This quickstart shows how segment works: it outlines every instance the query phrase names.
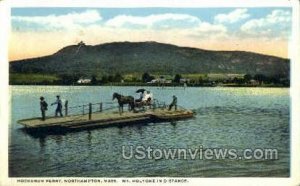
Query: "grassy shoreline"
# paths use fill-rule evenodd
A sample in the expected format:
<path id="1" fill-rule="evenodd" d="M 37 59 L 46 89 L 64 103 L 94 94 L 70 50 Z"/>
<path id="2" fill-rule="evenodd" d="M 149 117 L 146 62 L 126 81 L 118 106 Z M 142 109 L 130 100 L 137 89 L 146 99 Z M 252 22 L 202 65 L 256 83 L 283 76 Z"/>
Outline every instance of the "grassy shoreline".
<path id="1" fill-rule="evenodd" d="M 166 87 L 184 87 L 184 83 L 174 83 L 176 82 L 168 83 L 146 83 L 139 81 L 112 82 L 103 83 L 100 81 L 93 82 L 88 84 L 78 84 L 75 78 L 65 82 L 63 78 L 56 75 L 46 74 L 40 74 L 32 73 L 28 74 L 12 73 L 9 76 L 9 85 L 34 85 L 38 86 L 39 85 L 43 86 L 47 85 L 52 86 L 139 86 L 139 87 L 143 86 Z M 187 83 L 187 87 L 280 87 L 291 87 L 287 84 L 281 83 L 260 83 L 253 84 L 242 82 L 222 82 L 227 79 L 219 80 L 207 80 L 202 82 L 193 80 L 195 81 L 192 83 Z"/>
<path id="2" fill-rule="evenodd" d="M 91 85 L 93 84 L 74 84 L 70 85 L 60 84 L 35 84 L 31 83 L 25 84 L 11 84 L 11 83 L 8 85 L 15 86 L 92 86 L 126 86 L 145 87 L 183 87 L 184 89 L 184 85 L 180 84 L 167 84 L 163 85 L 159 84 L 137 83 L 110 83 Z M 283 85 L 279 84 L 269 84 L 257 85 L 237 84 L 224 84 L 210 85 L 188 84 L 187 87 L 232 87 L 230 88 L 244 87 L 255 88 L 253 87 L 264 88 L 289 88 L 290 86 Z"/>

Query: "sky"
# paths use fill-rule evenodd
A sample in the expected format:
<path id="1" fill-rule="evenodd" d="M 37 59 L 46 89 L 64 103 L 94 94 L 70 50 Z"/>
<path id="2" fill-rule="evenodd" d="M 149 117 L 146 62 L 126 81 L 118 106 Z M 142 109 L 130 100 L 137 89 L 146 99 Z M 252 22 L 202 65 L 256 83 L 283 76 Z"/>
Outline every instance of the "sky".
<path id="1" fill-rule="evenodd" d="M 89 45 L 95 45 L 110 42 L 116 42 L 129 41 L 133 42 L 144 41 L 153 41 L 183 46 L 214 50 L 233 50 L 248 51 L 288 58 L 288 45 L 291 34 L 291 24 L 292 8 L 275 8 L 13 8 L 11 14 L 11 28 L 9 52 L 9 61 L 15 60 L 50 55 L 56 52 L 60 49 L 66 46 L 76 44 L 82 41 Z"/>

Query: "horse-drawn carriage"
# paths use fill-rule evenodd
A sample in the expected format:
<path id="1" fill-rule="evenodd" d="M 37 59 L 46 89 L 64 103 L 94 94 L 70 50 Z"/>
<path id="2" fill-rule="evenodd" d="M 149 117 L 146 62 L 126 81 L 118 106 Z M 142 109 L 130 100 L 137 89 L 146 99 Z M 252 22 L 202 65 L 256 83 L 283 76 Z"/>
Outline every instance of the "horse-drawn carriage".
<path id="1" fill-rule="evenodd" d="M 119 107 L 119 111 L 122 112 L 123 112 L 123 106 L 127 104 L 128 104 L 129 108 L 130 111 L 137 112 L 143 110 L 141 111 L 145 111 L 148 108 L 155 108 L 158 106 L 166 105 L 161 103 L 157 100 L 152 98 L 154 97 L 152 96 L 148 96 L 142 97 L 142 96 L 138 99 L 134 99 L 134 97 L 132 96 L 124 96 L 120 94 L 116 93 L 114 93 L 113 96 L 113 100 L 116 99 L 118 100 Z M 136 93 L 140 93 L 142 94 L 147 90 L 143 89 L 140 89 L 136 91 Z M 143 90 L 145 91 L 142 91 Z"/>

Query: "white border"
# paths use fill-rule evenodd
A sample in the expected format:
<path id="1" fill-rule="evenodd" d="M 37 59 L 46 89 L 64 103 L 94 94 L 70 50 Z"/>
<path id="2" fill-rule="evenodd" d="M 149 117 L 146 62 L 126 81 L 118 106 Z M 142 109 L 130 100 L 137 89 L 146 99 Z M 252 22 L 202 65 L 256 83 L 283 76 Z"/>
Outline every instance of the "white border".
<path id="1" fill-rule="evenodd" d="M 9 100 L 8 77 L 8 47 L 9 35 L 10 15 L 9 2 L 5 1 L 0 1 L 0 58 L 0 88 L 1 92 L 0 101 L 0 143 L 1 146 L 0 151 L 0 163 L 1 167 L 3 167 L 0 173 L 0 185 L 6 185 L 1 183 L 8 177 L 8 135 L 9 113 L 10 108 L 9 104 Z"/>
<path id="2" fill-rule="evenodd" d="M 294 179 L 296 184 L 300 186 L 300 72 L 300 32 L 300 5 L 299 1 L 295 0 L 293 3 L 293 17 L 292 38 L 290 50 L 291 54 L 290 53 L 291 59 L 291 87 L 290 91 L 291 99 L 291 128 L 290 126 L 291 141 L 290 145 L 291 151 L 291 178 Z"/>
<path id="3" fill-rule="evenodd" d="M 122 7 L 124 8 L 129 7 L 133 8 L 140 7 L 176 7 L 180 8 L 189 7 L 277 7 L 293 7 L 293 19 L 292 40 L 290 44 L 289 54 L 292 58 L 291 63 L 291 86 L 290 90 L 291 100 L 291 126 L 290 130 L 291 138 L 291 178 L 201 178 L 189 178 L 189 185 L 250 185 L 300 185 L 300 115 L 300 45 L 300 41 L 299 37 L 300 29 L 299 0 L 245 0 L 184 0 L 154 0 L 150 1 L 144 0 L 53 0 L 49 1 L 43 0 L 2 0 L 0 3 L 0 86 L 1 93 L 0 102 L 0 136 L 2 137 L 0 141 L 1 148 L 0 153 L 0 163 L 2 170 L 0 174 L 1 177 L 0 184 L 5 186 L 12 185 L 31 185 L 29 184 L 17 184 L 15 178 L 8 178 L 8 137 L 9 101 L 8 72 L 8 45 L 10 18 L 10 7 L 98 7 Z M 64 185 L 62 184 L 33 184 L 36 185 Z M 122 184 L 125 185 L 141 185 L 139 184 Z M 82 185 L 80 184 L 67 184 L 70 185 Z M 87 184 L 90 185 L 100 185 L 98 184 Z M 182 185 L 180 184 L 171 184 L 173 185 Z M 165 185 L 171 185 L 169 184 L 162 184 Z"/>

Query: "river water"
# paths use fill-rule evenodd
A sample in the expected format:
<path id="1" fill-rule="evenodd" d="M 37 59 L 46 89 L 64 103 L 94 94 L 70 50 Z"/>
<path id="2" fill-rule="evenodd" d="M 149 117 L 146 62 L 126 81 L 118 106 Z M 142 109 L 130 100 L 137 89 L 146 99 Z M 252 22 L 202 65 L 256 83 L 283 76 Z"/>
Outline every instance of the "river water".
<path id="1" fill-rule="evenodd" d="M 9 145 L 9 177 L 16 177 L 143 177 L 152 176 L 183 177 L 238 177 L 242 176 L 267 177 L 289 177 L 290 153 L 290 104 L 289 89 L 285 88 L 225 88 L 221 87 L 207 88 L 196 88 L 168 87 L 164 88 L 152 87 L 145 87 L 153 93 L 155 98 L 168 103 L 172 101 L 172 95 L 176 95 L 178 99 L 178 104 L 186 108 L 193 109 L 196 113 L 195 118 L 182 121 L 158 123 L 138 124 L 121 127 L 110 127 L 64 134 L 32 135 L 25 132 L 17 122 L 21 119 L 40 116 L 39 105 L 39 97 L 44 96 L 49 105 L 48 115 L 53 115 L 55 107 L 51 107 L 49 103 L 54 102 L 56 95 L 60 95 L 63 99 L 68 100 L 70 106 L 99 102 L 105 102 L 104 108 L 112 106 L 117 103 L 110 104 L 113 92 L 118 92 L 125 95 L 139 96 L 134 93 L 139 87 L 114 87 L 52 86 L 10 86 L 11 100 L 11 121 L 9 127 L 10 132 Z M 177 157 L 173 160 L 164 158 L 154 159 L 149 158 L 139 159 L 134 158 L 126 159 L 122 156 L 123 152 L 129 155 L 130 146 L 134 148 L 139 146 L 163 149 L 171 148 L 198 149 L 214 148 L 243 150 L 248 148 L 255 149 L 264 149 L 269 148 L 276 149 L 278 153 L 278 159 L 251 159 L 235 160 L 227 158 L 223 159 L 197 159 Z"/>

